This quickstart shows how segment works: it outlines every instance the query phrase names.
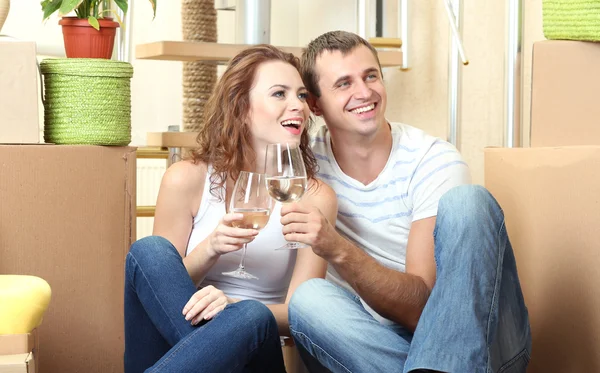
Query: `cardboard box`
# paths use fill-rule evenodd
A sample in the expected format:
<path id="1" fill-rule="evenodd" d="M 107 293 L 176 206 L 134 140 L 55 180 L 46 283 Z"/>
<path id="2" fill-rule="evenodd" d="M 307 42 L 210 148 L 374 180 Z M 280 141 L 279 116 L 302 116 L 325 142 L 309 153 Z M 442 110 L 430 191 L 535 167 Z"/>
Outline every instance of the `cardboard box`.
<path id="1" fill-rule="evenodd" d="M 135 173 L 136 167 L 135 148 L 126 147 L 65 146 L 47 145 L 0 145 L 0 273 L 34 275 L 45 279 L 52 287 L 52 299 L 41 325 L 38 329 L 41 345 L 40 353 L 36 358 L 41 373 L 76 372 L 123 372 L 124 331 L 123 317 L 124 259 L 135 234 Z"/>
<path id="2" fill-rule="evenodd" d="M 497 199 L 504 210 L 508 232 L 516 256 L 520 280 L 529 312 L 533 338 L 532 357 L 528 373 L 545 373 L 552 372 L 569 373 L 600 372 L 600 290 L 600 237 L 598 233 L 600 222 L 600 146 L 512 149 L 493 148 L 485 150 L 485 185 Z"/>
<path id="3" fill-rule="evenodd" d="M 7 355 L 0 355 L 0 373 L 36 373 L 36 365 L 34 355 L 32 352 L 30 353 Z"/>
<path id="4" fill-rule="evenodd" d="M 531 147 L 586 145 L 600 145 L 600 43 L 572 41 L 557 41 L 535 42 L 533 49 L 531 106 Z"/>
<path id="5" fill-rule="evenodd" d="M 36 63 L 36 46 L 35 42 L 13 41 L 0 41 L 0 143 L 39 143 L 39 120 L 38 103 L 39 97 L 38 79 L 39 75 Z"/>

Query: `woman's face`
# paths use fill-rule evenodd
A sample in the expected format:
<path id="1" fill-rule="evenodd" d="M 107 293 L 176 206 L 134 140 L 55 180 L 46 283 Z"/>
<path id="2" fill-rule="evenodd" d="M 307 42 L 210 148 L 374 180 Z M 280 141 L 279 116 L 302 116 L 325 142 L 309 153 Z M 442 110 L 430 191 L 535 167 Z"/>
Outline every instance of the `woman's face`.
<path id="1" fill-rule="evenodd" d="M 306 101 L 307 91 L 296 68 L 288 63 L 281 61 L 270 61 L 261 64 L 257 69 L 253 84 L 249 94 L 250 108 L 248 115 L 248 125 L 253 137 L 252 141 L 254 149 L 259 160 L 263 155 L 267 144 L 274 143 L 299 143 L 301 136 L 307 125 L 310 112 Z"/>

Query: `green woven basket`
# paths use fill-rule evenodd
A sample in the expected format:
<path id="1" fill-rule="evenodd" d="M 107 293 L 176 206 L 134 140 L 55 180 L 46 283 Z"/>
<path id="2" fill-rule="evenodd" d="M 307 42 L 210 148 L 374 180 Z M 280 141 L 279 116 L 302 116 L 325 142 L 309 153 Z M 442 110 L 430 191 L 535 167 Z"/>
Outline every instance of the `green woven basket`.
<path id="1" fill-rule="evenodd" d="M 68 58 L 66 59 L 47 59 L 42 61 L 40 65 L 45 87 L 44 110 L 45 126 L 44 124 L 45 141 L 57 144 L 74 144 L 127 146 L 131 140 L 131 101 L 130 80 L 133 75 L 133 67 L 128 63 L 103 59 Z"/>
<path id="2" fill-rule="evenodd" d="M 543 26 L 544 34 L 547 39 L 558 40 L 569 40 L 600 41 L 600 0 L 543 0 Z"/>

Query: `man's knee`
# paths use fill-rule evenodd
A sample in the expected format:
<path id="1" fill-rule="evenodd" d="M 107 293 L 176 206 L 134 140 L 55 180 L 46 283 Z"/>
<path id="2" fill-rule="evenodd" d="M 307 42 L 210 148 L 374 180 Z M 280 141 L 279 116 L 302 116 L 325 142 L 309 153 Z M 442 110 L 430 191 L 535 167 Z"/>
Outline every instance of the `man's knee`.
<path id="1" fill-rule="evenodd" d="M 452 188 L 441 197 L 438 206 L 438 219 L 450 219 L 463 224 L 478 224 L 485 220 L 492 219 L 502 222 L 504 218 L 503 213 L 498 203 L 489 191 L 482 186 L 476 185 L 463 185 Z"/>
<path id="2" fill-rule="evenodd" d="M 329 287 L 334 285 L 326 280 L 319 278 L 314 278 L 304 282 L 297 287 L 292 296 L 289 303 L 289 308 L 290 322 L 292 317 L 293 316 L 311 314 L 317 305 L 322 304 L 321 300 L 325 297 Z"/>
<path id="3" fill-rule="evenodd" d="M 329 333 L 328 330 L 335 330 L 342 321 L 344 315 L 342 311 L 347 305 L 350 296 L 345 289 L 340 288 L 336 285 L 324 279 L 312 279 L 303 283 L 297 288 L 292 297 L 289 304 L 289 321 L 290 327 L 293 331 L 311 333 L 318 332 Z"/>

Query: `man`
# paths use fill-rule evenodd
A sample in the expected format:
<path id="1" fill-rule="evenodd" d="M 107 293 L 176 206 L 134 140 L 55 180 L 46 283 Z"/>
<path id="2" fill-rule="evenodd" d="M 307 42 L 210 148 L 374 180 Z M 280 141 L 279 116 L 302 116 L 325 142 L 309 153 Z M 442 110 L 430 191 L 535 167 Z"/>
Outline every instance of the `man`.
<path id="1" fill-rule="evenodd" d="M 295 204 L 282 208 L 285 239 L 308 243 L 316 253 L 329 262 L 327 279 L 310 279 L 298 288 L 290 301 L 289 316 L 291 332 L 310 371 L 342 372 L 450 372 L 454 373 L 525 372 L 529 359 L 531 344 L 528 317 L 520 287 L 513 253 L 506 233 L 502 211 L 491 195 L 482 187 L 471 185 L 468 168 L 452 145 L 407 125 L 388 122 L 384 117 L 387 99 L 376 51 L 368 42 L 354 34 L 338 31 L 324 34 L 309 44 L 302 58 L 304 82 L 310 93 L 309 104 L 315 115 L 322 116 L 326 123 L 314 139 L 314 151 L 320 166 L 319 176 L 337 192 L 339 208 L 336 230 L 329 226 L 319 211 Z"/>

